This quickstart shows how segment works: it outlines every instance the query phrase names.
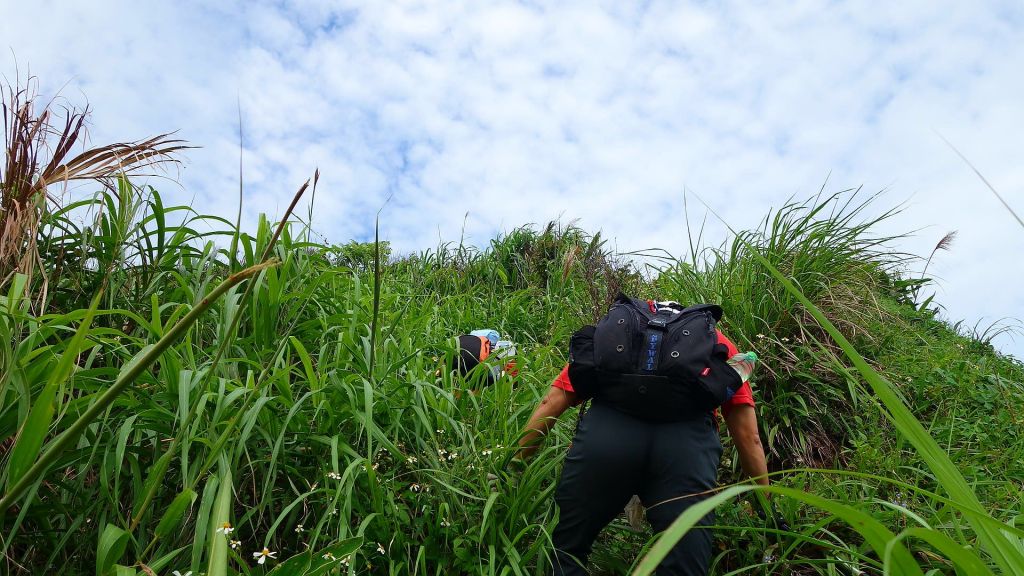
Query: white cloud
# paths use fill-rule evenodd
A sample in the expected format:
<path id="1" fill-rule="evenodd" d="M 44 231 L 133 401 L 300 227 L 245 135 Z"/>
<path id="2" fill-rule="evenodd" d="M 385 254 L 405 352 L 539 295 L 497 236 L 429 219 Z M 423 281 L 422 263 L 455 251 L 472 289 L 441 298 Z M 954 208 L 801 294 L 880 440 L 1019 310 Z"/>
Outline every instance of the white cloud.
<path id="1" fill-rule="evenodd" d="M 400 250 L 422 249 L 466 233 L 481 244 L 499 230 L 562 216 L 603 232 L 625 250 L 657 246 L 683 254 L 687 238 L 679 221 L 646 219 L 651 207 L 679 210 L 685 185 L 714 203 L 735 226 L 754 226 L 771 206 L 815 192 L 830 173 L 830 188 L 891 189 L 883 204 L 912 198 L 906 212 L 890 224 L 892 233 L 929 227 L 898 247 L 924 256 L 947 230 L 961 230 L 953 251 L 938 255 L 932 270 L 942 276 L 939 298 L 952 318 L 1024 316 L 1024 293 L 1013 288 L 1022 275 L 1012 264 L 1024 246 L 1024 232 L 935 134 L 939 131 L 966 153 L 1019 211 L 1024 212 L 1019 137 L 1023 127 L 1024 12 L 1016 3 L 830 3 L 808 0 L 779 7 L 744 3 L 592 3 L 328 2 L 131 3 L 110 0 L 81 5 L 51 2 L 23 3 L 6 9 L 0 35 L 51 91 L 70 80 L 64 94 L 75 101 L 85 94 L 94 106 L 94 141 L 132 138 L 174 129 L 204 148 L 193 151 L 173 199 L 195 199 L 198 209 L 233 216 L 237 173 L 236 98 L 241 99 L 246 131 L 247 222 L 261 210 L 279 214 L 298 185 L 318 166 L 323 174 L 313 223 L 333 242 L 370 235 L 374 212 L 393 194 L 382 221 L 383 232 Z M 1024 357 L 1024 344 L 999 340 L 1004 348 Z M 724 239 L 721 225 L 709 226 L 710 241 Z M 0 68 L 12 78 L 13 64 Z"/>

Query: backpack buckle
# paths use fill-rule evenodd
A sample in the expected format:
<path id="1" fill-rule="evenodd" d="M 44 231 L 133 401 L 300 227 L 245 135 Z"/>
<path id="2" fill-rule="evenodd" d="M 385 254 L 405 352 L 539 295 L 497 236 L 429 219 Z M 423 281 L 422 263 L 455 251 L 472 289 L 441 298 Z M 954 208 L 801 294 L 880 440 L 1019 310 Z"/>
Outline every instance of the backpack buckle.
<path id="1" fill-rule="evenodd" d="M 663 331 L 667 330 L 666 329 L 667 323 L 667 319 L 661 318 L 655 317 L 657 318 L 650 319 L 648 323 L 648 327 Z"/>

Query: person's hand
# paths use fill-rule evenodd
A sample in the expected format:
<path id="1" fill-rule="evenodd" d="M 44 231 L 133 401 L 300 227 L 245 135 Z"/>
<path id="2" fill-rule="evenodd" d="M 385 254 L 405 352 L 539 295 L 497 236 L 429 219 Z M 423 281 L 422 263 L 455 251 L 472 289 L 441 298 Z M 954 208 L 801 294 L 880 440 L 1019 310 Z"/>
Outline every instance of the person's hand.
<path id="1" fill-rule="evenodd" d="M 514 378 L 519 375 L 519 369 L 515 365 L 515 360 L 510 360 L 505 366 L 504 372 L 510 376 Z"/>
<path id="2" fill-rule="evenodd" d="M 527 469 L 528 465 L 524 458 L 519 455 L 515 455 L 509 460 L 507 467 L 508 470 L 517 474 L 517 475 L 521 475 Z"/>
<path id="3" fill-rule="evenodd" d="M 490 473 L 486 475 L 487 481 L 492 490 L 495 490 L 499 484 L 504 484 L 511 485 L 516 484 L 529 465 L 524 459 L 517 455 L 507 461 L 500 474 Z"/>

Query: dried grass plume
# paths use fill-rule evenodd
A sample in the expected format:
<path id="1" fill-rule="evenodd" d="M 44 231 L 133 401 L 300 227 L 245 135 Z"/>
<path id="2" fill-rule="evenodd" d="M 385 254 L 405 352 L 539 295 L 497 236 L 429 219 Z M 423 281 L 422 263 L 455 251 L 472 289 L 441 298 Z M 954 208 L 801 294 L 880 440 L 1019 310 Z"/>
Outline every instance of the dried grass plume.
<path id="1" fill-rule="evenodd" d="M 37 231 L 46 202 L 59 203 L 62 195 L 54 193 L 53 188 L 58 185 L 66 187 L 69 181 L 92 180 L 110 188 L 118 175 L 134 176 L 145 175 L 148 168 L 178 162 L 177 154 L 188 147 L 182 140 L 172 138 L 172 133 L 161 134 L 147 139 L 87 147 L 86 122 L 90 112 L 89 107 L 61 106 L 63 117 L 54 111 L 57 107 L 55 98 L 39 105 L 38 80 L 30 75 L 23 86 L 19 83 L 0 87 L 4 133 L 4 159 L 0 167 L 0 285 L 4 284 L 16 271 L 31 275 L 38 258 L 36 243 Z M 72 150 L 81 142 L 84 149 L 75 155 Z"/>

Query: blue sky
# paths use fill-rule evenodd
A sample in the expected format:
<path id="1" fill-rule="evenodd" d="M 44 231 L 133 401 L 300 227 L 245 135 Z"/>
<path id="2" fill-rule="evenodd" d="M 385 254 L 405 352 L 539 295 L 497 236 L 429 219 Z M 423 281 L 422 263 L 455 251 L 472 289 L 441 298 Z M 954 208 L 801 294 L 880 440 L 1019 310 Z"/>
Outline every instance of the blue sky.
<path id="1" fill-rule="evenodd" d="M 402 251 L 422 250 L 464 235 L 480 245 L 502 230 L 561 217 L 605 234 L 623 251 L 657 247 L 682 255 L 687 251 L 685 226 L 679 218 L 647 219 L 650 205 L 677 215 L 687 188 L 709 201 L 735 227 L 750 227 L 791 196 L 808 197 L 828 181 L 828 190 L 863 186 L 866 192 L 887 189 L 877 208 L 908 204 L 883 233 L 919 231 L 893 248 L 925 256 L 946 231 L 959 230 L 954 248 L 935 257 L 938 298 L 950 319 L 983 326 L 1004 317 L 1024 317 L 1024 291 L 1019 290 L 1024 231 L 937 135 L 956 143 L 1019 212 L 1024 212 L 1022 141 L 1024 114 L 1024 9 L 1019 2 L 720 2 L 315 2 L 5 2 L 0 41 L 6 48 L 0 71 L 14 79 L 15 64 L 39 77 L 44 90 L 93 107 L 93 142 L 132 139 L 171 130 L 203 148 L 191 151 L 176 183 L 155 182 L 170 201 L 190 202 L 201 211 L 233 215 L 237 186 L 237 106 L 240 101 L 245 130 L 246 221 L 252 223 L 258 213 L 280 214 L 296 188 L 319 166 L 322 176 L 312 225 L 331 242 L 368 238 L 376 211 L 392 196 L 383 213 L 382 234 Z M 997 339 L 997 346 L 1024 358 L 1024 337 Z M 704 237 L 713 244 L 726 239 L 724 228 L 711 222 Z"/>

